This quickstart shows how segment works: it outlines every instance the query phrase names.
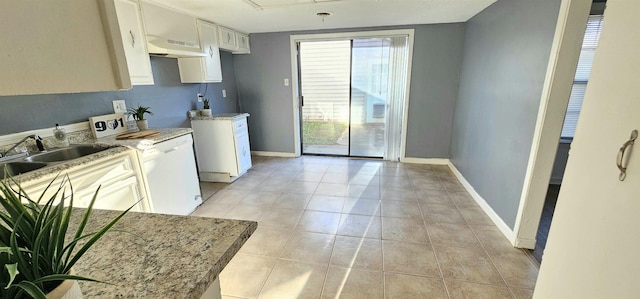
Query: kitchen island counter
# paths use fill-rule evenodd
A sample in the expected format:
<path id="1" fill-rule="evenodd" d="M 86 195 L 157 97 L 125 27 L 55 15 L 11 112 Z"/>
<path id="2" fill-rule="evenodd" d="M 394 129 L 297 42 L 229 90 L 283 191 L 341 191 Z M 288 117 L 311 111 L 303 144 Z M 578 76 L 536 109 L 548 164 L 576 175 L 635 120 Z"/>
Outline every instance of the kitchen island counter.
<path id="1" fill-rule="evenodd" d="M 84 255 L 74 267 L 77 275 L 93 278 L 110 284 L 79 282 L 85 298 L 200 298 L 214 282 L 220 273 L 256 229 L 258 222 L 188 216 L 176 216 L 130 212 L 122 218 L 115 228 L 128 232 L 110 232 Z M 93 210 L 86 232 L 92 232 L 118 215 L 119 211 Z M 85 209 L 75 209 L 69 234 L 73 234 Z"/>

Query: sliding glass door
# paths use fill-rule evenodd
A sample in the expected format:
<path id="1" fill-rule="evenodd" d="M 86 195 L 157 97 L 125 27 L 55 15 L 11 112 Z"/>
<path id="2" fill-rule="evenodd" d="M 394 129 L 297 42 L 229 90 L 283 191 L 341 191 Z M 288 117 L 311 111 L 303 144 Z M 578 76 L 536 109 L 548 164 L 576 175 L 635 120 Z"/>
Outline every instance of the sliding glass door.
<path id="1" fill-rule="evenodd" d="M 394 101 L 404 101 L 404 96 L 398 99 L 388 95 L 399 88 L 403 90 L 402 81 L 392 80 L 398 77 L 406 77 L 406 60 L 398 60 L 393 38 L 362 38 L 342 40 L 299 42 L 298 47 L 298 63 L 300 79 L 301 132 L 302 152 L 307 154 L 368 157 L 385 158 L 390 142 L 396 147 L 395 137 L 399 137 L 400 132 L 395 132 L 392 137 L 388 130 L 398 126 L 392 126 L 387 122 L 390 107 L 398 106 L 401 110 L 403 105 L 393 105 Z M 393 70 L 404 72 L 401 76 L 393 76 Z M 401 48 L 406 51 L 406 36 L 401 44 Z M 405 64 L 398 68 L 394 63 Z"/>

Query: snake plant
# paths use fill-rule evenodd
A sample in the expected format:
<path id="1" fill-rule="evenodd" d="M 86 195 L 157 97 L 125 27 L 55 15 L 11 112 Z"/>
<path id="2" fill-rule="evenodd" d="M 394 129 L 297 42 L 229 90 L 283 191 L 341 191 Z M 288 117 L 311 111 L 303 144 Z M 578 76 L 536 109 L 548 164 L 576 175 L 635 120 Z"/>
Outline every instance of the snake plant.
<path id="1" fill-rule="evenodd" d="M 97 281 L 90 278 L 69 274 L 70 270 L 90 247 L 91 247 L 111 229 L 129 210 L 124 211 L 117 217 L 94 232 L 85 232 L 86 225 L 91 216 L 92 210 L 100 188 L 98 187 L 73 234 L 71 234 L 70 222 L 73 203 L 73 189 L 66 176 L 58 186 L 54 186 L 55 179 L 49 183 L 47 187 L 37 199 L 31 199 L 14 179 L 10 178 L 0 181 L 0 298 L 31 298 L 46 299 L 46 294 L 54 289 L 65 280 Z M 67 183 L 71 192 L 67 193 Z M 65 241 L 67 235 L 72 238 Z M 50 189 L 53 193 L 46 195 Z"/>

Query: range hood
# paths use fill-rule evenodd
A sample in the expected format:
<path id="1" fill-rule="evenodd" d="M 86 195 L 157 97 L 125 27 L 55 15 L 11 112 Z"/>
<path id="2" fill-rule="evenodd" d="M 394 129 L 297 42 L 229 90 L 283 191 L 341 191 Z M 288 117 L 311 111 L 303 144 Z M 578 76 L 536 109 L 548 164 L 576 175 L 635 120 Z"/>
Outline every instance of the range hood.
<path id="1" fill-rule="evenodd" d="M 198 43 L 196 43 L 176 40 L 168 38 L 164 38 L 156 36 L 147 35 L 147 47 L 150 55 L 178 58 L 187 57 L 202 57 L 207 55 L 202 52 Z"/>
<path id="2" fill-rule="evenodd" d="M 178 58 L 185 57 L 202 57 L 207 55 L 200 47 L 196 21 L 195 17 L 172 9 L 144 1 L 140 1 L 141 5 L 144 26 L 146 30 L 147 46 L 150 55 L 155 55 Z"/>

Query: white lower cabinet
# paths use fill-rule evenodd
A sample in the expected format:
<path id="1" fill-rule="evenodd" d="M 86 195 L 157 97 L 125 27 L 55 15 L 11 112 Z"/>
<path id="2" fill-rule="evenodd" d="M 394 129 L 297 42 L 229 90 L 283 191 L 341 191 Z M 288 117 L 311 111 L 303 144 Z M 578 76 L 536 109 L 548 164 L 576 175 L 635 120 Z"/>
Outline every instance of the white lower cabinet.
<path id="1" fill-rule="evenodd" d="M 88 207 L 96 191 L 101 187 L 93 207 L 99 209 L 124 210 L 132 206 L 132 211 L 145 212 L 150 210 L 139 165 L 135 151 L 131 150 L 122 154 L 118 154 L 107 160 L 88 164 L 71 168 L 65 173 L 58 175 L 51 187 L 47 188 L 53 177 L 47 176 L 39 180 L 23 183 L 22 187 L 32 200 L 36 200 L 43 192 L 45 200 L 51 198 L 55 193 L 63 180 L 69 179 L 64 192 L 67 197 L 73 191 L 73 207 Z M 54 201 L 59 202 L 62 191 Z"/>

